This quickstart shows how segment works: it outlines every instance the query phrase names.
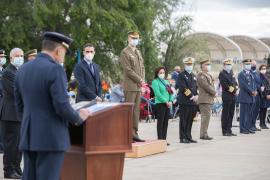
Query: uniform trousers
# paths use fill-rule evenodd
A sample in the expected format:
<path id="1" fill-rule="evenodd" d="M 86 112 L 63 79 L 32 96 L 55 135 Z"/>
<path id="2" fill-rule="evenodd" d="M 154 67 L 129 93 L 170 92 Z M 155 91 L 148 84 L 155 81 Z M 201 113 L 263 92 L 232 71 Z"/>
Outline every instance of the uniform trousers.
<path id="1" fill-rule="evenodd" d="M 135 138 L 139 138 L 138 133 L 138 127 L 140 114 L 140 110 L 141 96 L 140 91 L 125 91 L 124 94 L 125 98 L 125 102 L 129 102 L 134 103 L 133 118 L 133 137 Z"/>

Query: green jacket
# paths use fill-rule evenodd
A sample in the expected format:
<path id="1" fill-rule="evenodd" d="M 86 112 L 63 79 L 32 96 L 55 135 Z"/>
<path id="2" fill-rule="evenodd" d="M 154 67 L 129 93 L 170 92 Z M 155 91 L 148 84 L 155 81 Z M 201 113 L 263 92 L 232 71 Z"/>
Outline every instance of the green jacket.
<path id="1" fill-rule="evenodd" d="M 161 81 L 165 82 L 164 83 L 169 85 L 168 81 L 166 80 L 162 80 L 158 78 L 157 78 L 152 81 L 152 88 L 154 92 L 155 98 L 155 103 L 165 103 L 170 101 L 171 103 L 173 100 L 173 99 L 172 95 L 169 94 L 165 86 Z"/>

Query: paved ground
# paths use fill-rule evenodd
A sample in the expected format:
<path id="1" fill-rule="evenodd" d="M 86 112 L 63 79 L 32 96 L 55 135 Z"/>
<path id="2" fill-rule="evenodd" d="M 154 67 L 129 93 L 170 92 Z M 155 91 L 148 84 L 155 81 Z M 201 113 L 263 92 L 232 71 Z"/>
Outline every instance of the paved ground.
<path id="1" fill-rule="evenodd" d="M 259 132 L 254 135 L 239 135 L 239 128 L 233 128 L 238 135 L 237 137 L 225 137 L 221 136 L 220 121 L 218 117 L 213 117 L 209 129 L 209 135 L 214 137 L 214 141 L 205 141 L 199 140 L 199 143 L 195 144 L 180 144 L 178 140 L 178 121 L 171 121 L 168 130 L 168 141 L 172 144 L 168 148 L 168 152 L 143 158 L 135 159 L 127 159 L 125 163 L 124 176 L 124 180 L 270 180 L 270 130 L 266 130 Z M 141 137 L 148 139 L 152 139 L 156 137 L 156 123 L 141 123 L 140 126 Z M 193 130 L 194 139 L 199 139 L 199 132 L 200 122 L 195 122 Z"/>
<path id="2" fill-rule="evenodd" d="M 214 137 L 214 141 L 205 141 L 197 140 L 200 142 L 196 144 L 179 144 L 178 127 L 178 121 L 175 120 L 170 122 L 168 130 L 168 141 L 172 144 L 168 148 L 168 152 L 143 158 L 135 159 L 125 159 L 124 180 L 270 180 L 270 130 L 266 130 L 259 132 L 254 135 L 239 135 L 239 131 L 238 128 L 234 128 L 234 132 L 237 132 L 238 136 L 236 137 L 225 137 L 221 136 L 220 121 L 218 117 L 213 117 L 210 124 L 209 131 L 209 135 Z M 141 137 L 148 139 L 156 139 L 156 123 L 140 123 L 140 131 Z M 200 121 L 194 123 L 193 132 L 194 139 L 198 139 L 199 133 Z M 3 172 L 0 170 L 0 177 L 1 180 L 3 179 Z M 0 155 L 0 161 L 2 162 L 2 154 Z M 0 169 L 2 168 L 2 164 L 0 162 Z"/>

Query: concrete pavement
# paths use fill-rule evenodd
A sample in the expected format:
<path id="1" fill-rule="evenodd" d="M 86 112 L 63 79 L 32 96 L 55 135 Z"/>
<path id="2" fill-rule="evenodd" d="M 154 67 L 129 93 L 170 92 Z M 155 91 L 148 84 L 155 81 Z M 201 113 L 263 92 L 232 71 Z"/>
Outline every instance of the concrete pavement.
<path id="1" fill-rule="evenodd" d="M 178 125 L 178 121 L 170 121 L 168 132 L 168 141 L 172 144 L 168 148 L 168 152 L 139 159 L 127 159 L 125 163 L 124 176 L 124 180 L 270 180 L 270 130 L 264 130 L 253 135 L 239 135 L 239 128 L 233 128 L 233 131 L 239 136 L 235 137 L 225 137 L 221 136 L 220 117 L 212 117 L 209 129 L 209 135 L 215 138 L 211 141 L 205 141 L 199 140 L 200 121 L 194 123 L 193 132 L 193 138 L 199 141 L 197 144 L 179 144 Z M 156 138 L 156 123 L 140 123 L 140 133 L 142 138 L 151 139 Z"/>

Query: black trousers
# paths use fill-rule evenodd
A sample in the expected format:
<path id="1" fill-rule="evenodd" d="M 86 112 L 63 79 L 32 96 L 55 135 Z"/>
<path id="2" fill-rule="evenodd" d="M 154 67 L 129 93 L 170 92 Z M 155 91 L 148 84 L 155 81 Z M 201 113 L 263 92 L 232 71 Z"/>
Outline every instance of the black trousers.
<path id="1" fill-rule="evenodd" d="M 15 171 L 20 170 L 20 165 L 22 158 L 22 154 L 19 150 L 20 130 L 21 124 L 20 122 L 6 121 L 1 121 L 1 129 L 3 137 L 4 154 L 3 157 L 4 173 L 7 174 L 13 173 Z"/>
<path id="2" fill-rule="evenodd" d="M 179 115 L 180 119 L 179 124 L 179 128 L 180 132 L 179 133 L 181 141 L 183 139 L 192 139 L 191 132 L 193 121 L 194 117 L 195 117 L 198 110 L 198 107 L 194 105 L 181 105 L 183 104 L 179 105 Z"/>
<path id="3" fill-rule="evenodd" d="M 60 178 L 60 174 L 64 158 L 64 152 L 62 151 L 25 151 L 23 152 L 24 160 L 24 167 L 23 176 L 22 180 L 59 180 Z"/>
<path id="4" fill-rule="evenodd" d="M 223 101 L 222 106 L 223 107 L 222 112 L 221 118 L 222 132 L 223 134 L 228 133 L 232 133 L 231 127 L 232 129 L 232 124 L 235 108 L 235 100 L 231 100 L 233 101 Z"/>
<path id="5" fill-rule="evenodd" d="M 157 105 L 156 103 L 156 108 L 157 124 L 157 133 L 158 139 L 162 139 L 165 140 L 167 136 L 168 123 L 170 110 L 167 106 L 166 103 L 158 103 Z"/>
<path id="6" fill-rule="evenodd" d="M 260 127 L 265 127 L 266 125 L 266 120 L 267 108 L 260 108 L 260 114 L 259 112 L 260 122 Z"/>

